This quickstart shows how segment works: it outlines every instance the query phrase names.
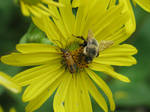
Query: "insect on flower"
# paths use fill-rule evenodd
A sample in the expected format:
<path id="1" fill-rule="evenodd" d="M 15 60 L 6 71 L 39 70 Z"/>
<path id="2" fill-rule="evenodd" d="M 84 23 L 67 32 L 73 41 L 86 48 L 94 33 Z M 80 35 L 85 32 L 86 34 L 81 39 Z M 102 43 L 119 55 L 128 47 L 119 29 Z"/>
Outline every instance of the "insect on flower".
<path id="1" fill-rule="evenodd" d="M 107 40 L 102 40 L 99 44 L 98 42 L 95 38 L 93 33 L 91 29 L 90 31 L 89 29 L 87 39 L 86 41 L 82 36 L 77 36 L 75 37 L 80 38 L 85 41 L 84 42 L 84 43 L 80 45 L 84 47 L 83 53 L 85 56 L 85 61 L 88 63 L 90 63 L 94 58 L 99 56 L 99 52 L 103 51 L 103 50 L 108 48 L 113 45 L 113 41 Z"/>
<path id="2" fill-rule="evenodd" d="M 64 48 L 63 44 L 59 41 L 57 40 L 52 40 L 59 43 L 63 48 L 57 46 L 62 53 L 62 55 L 63 59 L 61 63 L 65 65 L 66 65 L 66 70 L 68 67 L 69 72 L 73 74 L 74 73 L 77 71 L 77 66 L 70 51 L 69 50 Z M 57 49 L 57 48 L 56 47 L 56 49 Z"/>
<path id="3" fill-rule="evenodd" d="M 67 66 L 66 66 L 70 72 L 71 73 L 75 73 L 77 71 L 77 67 L 75 63 L 71 53 L 68 51 L 64 49 L 60 48 L 60 49 L 63 54 L 63 56 Z"/>

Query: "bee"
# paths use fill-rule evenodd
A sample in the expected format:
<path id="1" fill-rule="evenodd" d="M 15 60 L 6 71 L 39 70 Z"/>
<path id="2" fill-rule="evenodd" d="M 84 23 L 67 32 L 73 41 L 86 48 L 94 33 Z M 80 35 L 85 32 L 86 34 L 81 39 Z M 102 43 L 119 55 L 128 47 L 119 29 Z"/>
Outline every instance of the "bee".
<path id="1" fill-rule="evenodd" d="M 66 50 L 61 48 L 62 49 L 60 49 L 63 54 L 63 56 L 67 66 L 66 67 L 68 68 L 69 72 L 73 74 L 74 73 L 77 71 L 77 66 L 73 58 L 71 53 L 70 52 Z"/>
<path id="2" fill-rule="evenodd" d="M 79 38 L 83 40 L 84 40 L 83 44 L 80 45 L 84 47 L 83 50 L 83 54 L 85 57 L 85 61 L 88 63 L 90 63 L 94 58 L 99 56 L 99 52 L 101 52 L 109 47 L 113 44 L 113 41 L 102 40 L 99 44 L 98 42 L 95 38 L 93 33 L 90 29 L 88 32 L 87 40 L 86 40 L 81 36 L 77 36 L 77 38 Z"/>

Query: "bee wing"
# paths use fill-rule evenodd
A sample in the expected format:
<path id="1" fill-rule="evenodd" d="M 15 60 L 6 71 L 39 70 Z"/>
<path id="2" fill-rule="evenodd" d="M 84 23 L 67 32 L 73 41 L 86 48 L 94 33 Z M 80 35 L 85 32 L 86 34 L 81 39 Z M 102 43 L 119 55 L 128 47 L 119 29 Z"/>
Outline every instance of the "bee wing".
<path id="1" fill-rule="evenodd" d="M 99 50 L 100 52 L 108 48 L 113 45 L 114 42 L 112 41 L 106 40 L 102 40 L 99 45 Z"/>
<path id="2" fill-rule="evenodd" d="M 91 29 L 90 31 L 89 29 L 87 39 L 90 40 L 88 39 L 94 38 L 94 34 Z"/>

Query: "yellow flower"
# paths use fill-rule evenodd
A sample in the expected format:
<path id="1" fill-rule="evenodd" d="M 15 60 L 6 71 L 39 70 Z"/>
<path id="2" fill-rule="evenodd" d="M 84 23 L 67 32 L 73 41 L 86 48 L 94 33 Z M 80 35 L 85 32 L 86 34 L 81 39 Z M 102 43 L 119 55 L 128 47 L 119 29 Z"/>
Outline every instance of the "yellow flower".
<path id="1" fill-rule="evenodd" d="M 113 111 L 115 110 L 115 105 L 111 91 L 107 85 L 94 71 L 98 71 L 103 72 L 114 78 L 118 79 L 125 82 L 131 82 L 128 78 L 114 71 L 112 65 L 121 66 L 130 66 L 137 63 L 133 55 L 137 53 L 136 48 L 131 45 L 127 44 L 120 44 L 128 38 L 126 31 L 125 25 L 128 20 L 129 16 L 126 11 L 122 11 L 124 8 L 123 4 L 120 4 L 109 9 L 108 8 L 109 0 L 86 0 L 77 8 L 77 12 L 75 15 L 72 10 L 72 5 L 70 0 L 60 0 L 60 2 L 66 6 L 58 9 L 54 7 L 51 9 L 57 17 L 51 19 L 47 16 L 43 16 L 42 18 L 38 18 L 34 17 L 32 18 L 34 22 L 40 29 L 46 33 L 48 37 L 54 44 L 54 46 L 50 45 L 33 43 L 27 44 L 20 44 L 16 46 L 18 52 L 7 55 L 2 57 L 2 62 L 10 65 L 17 66 L 36 66 L 20 73 L 13 77 L 13 80 L 18 83 L 22 86 L 27 86 L 27 87 L 23 95 L 23 101 L 30 103 L 26 106 L 26 111 L 29 112 L 33 111 L 37 109 L 56 91 L 53 102 L 54 112 L 92 112 L 92 107 L 90 97 L 91 96 L 105 112 L 108 112 L 107 104 L 102 94 L 98 90 L 98 88 L 101 88 L 108 98 L 110 105 L 110 110 Z M 99 56 L 88 62 L 89 58 L 87 55 L 83 54 L 83 50 L 88 46 L 82 46 L 86 41 L 83 42 L 83 40 L 72 35 L 83 36 L 86 40 L 88 33 L 89 29 L 94 33 L 95 41 L 98 41 L 99 43 L 106 42 L 111 42 L 114 44 L 99 52 Z M 97 85 L 95 87 L 94 81 Z M 103 48 L 107 46 L 104 45 Z"/>
<path id="2" fill-rule="evenodd" d="M 16 112 L 15 108 L 11 107 L 13 108 L 10 108 L 9 112 Z M 4 112 L 2 107 L 0 105 L 0 112 Z"/>
<path id="3" fill-rule="evenodd" d="M 55 16 L 54 13 L 45 5 L 49 5 L 50 7 L 53 6 L 63 6 L 63 5 L 52 0 L 19 0 L 22 12 L 25 16 L 32 16 L 30 15 L 34 16 L 41 17 L 42 15 Z"/>
<path id="4" fill-rule="evenodd" d="M 15 93 L 19 93 L 21 91 L 21 87 L 14 82 L 11 77 L 6 74 L 2 72 L 0 72 L 0 85 L 1 85 L 5 87 L 11 91 Z"/>

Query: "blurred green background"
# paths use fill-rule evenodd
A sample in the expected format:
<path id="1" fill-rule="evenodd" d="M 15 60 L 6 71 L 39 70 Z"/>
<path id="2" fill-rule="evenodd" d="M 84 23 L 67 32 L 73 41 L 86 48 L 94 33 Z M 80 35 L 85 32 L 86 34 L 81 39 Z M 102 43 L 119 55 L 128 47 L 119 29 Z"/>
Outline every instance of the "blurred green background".
<path id="1" fill-rule="evenodd" d="M 125 42 L 133 44 L 138 50 L 138 54 L 135 56 L 138 62 L 138 64 L 134 66 L 130 67 L 116 67 L 116 70 L 121 73 L 127 76 L 131 79 L 132 82 L 128 84 L 120 82 L 120 81 L 108 78 L 106 78 L 106 80 L 113 92 L 114 96 L 117 106 L 116 112 L 150 112 L 150 14 L 144 12 L 141 8 L 137 6 L 135 10 L 137 23 L 137 29 L 135 33 Z M 19 41 L 22 36 L 26 33 L 31 21 L 29 18 L 23 17 L 18 6 L 15 5 L 13 0 L 1 0 L 0 3 L 0 56 L 7 54 L 15 50 L 15 46 Z M 24 112 L 24 109 L 26 104 L 21 101 L 21 94 L 17 95 L 10 92 L 1 86 L 0 87 L 0 104 L 4 109 L 7 112 L 8 112 L 9 108 L 11 107 L 15 107 L 17 111 L 18 112 Z M 5 71 L 3 72 L 7 73 L 12 76 L 19 72 L 25 68 L 14 67 L 6 65 L 0 63 L 0 70 Z M 37 112 L 53 112 L 52 105 L 52 98 L 46 102 Z M 101 111 L 97 104 L 92 99 L 93 108 L 94 112 L 99 112 Z M 103 76 L 102 74 L 99 75 Z"/>

